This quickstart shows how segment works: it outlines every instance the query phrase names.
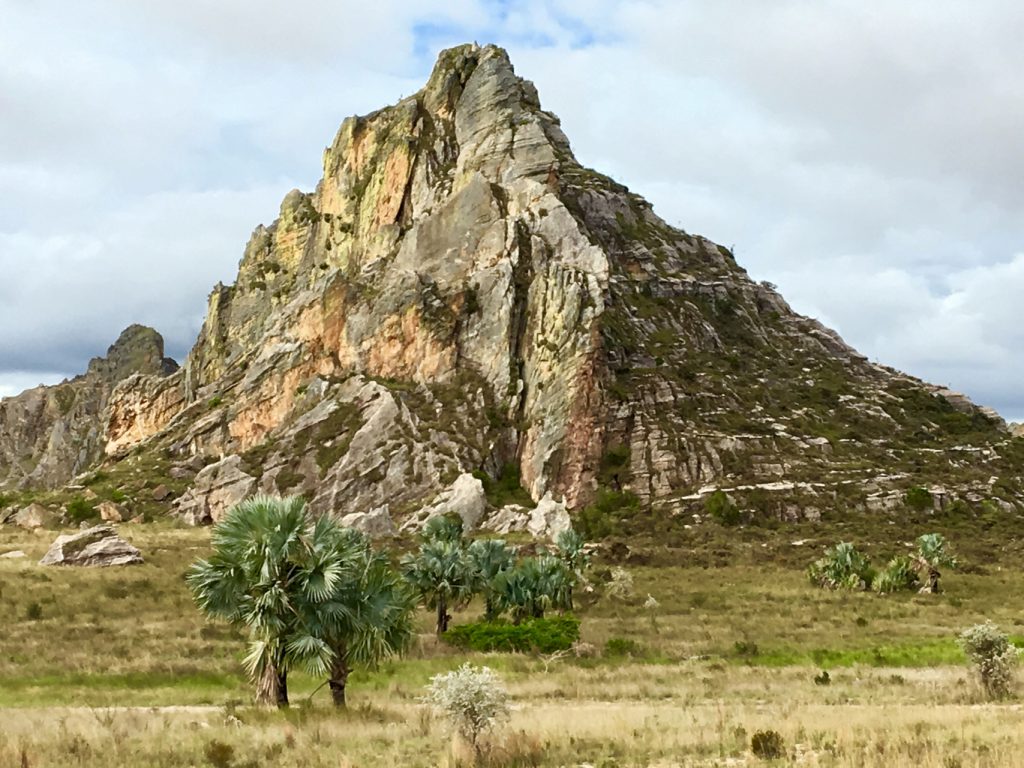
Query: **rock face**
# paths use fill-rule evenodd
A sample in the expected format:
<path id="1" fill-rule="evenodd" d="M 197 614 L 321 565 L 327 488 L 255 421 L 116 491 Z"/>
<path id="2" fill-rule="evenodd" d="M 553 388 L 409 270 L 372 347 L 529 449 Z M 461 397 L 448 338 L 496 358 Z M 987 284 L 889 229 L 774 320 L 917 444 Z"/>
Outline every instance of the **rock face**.
<path id="1" fill-rule="evenodd" d="M 425 88 L 390 108 L 345 120 L 323 156 L 323 177 L 313 192 L 289 191 L 275 223 L 257 227 L 245 249 L 234 285 L 214 287 L 200 335 L 181 371 L 169 374 L 158 353 L 127 367 L 74 425 L 83 436 L 72 461 L 57 417 L 49 416 L 46 444 L 20 439 L 15 450 L 0 448 L 0 473 L 24 482 L 51 482 L 106 458 L 111 465 L 127 455 L 163 457 L 180 473 L 193 458 L 208 464 L 174 506 L 189 522 L 209 522 L 250 492 L 304 493 L 316 512 L 353 515 L 369 528 L 412 527 L 433 514 L 455 510 L 468 522 L 552 535 L 567 524 L 568 512 L 589 505 L 665 508 L 698 505 L 717 486 L 758 499 L 763 511 L 787 520 L 808 510 L 864 504 L 869 495 L 941 482 L 953 493 L 1001 494 L 1019 504 L 1024 450 L 997 417 L 960 396 L 868 361 L 820 323 L 794 313 L 771 285 L 752 281 L 726 248 L 669 226 L 637 194 L 576 162 L 557 117 L 542 108 L 534 86 L 516 75 L 504 50 L 463 45 L 442 53 Z M 518 478 L 537 510 L 507 508 L 486 518 L 485 490 L 471 474 Z M 32 408 L 4 401 L 0 438 L 10 444 L 11 425 Z M 35 390 L 19 397 L 47 401 L 35 410 L 57 409 L 56 392 Z"/>
<path id="2" fill-rule="evenodd" d="M 103 455 L 107 442 L 105 433 L 108 403 L 117 384 L 136 374 L 145 374 L 148 378 L 163 379 L 177 369 L 177 364 L 163 355 L 163 338 L 152 329 L 134 324 L 126 329 L 109 349 L 106 356 L 91 361 L 85 374 L 54 386 L 40 386 L 13 397 L 0 400 L 0 484 L 14 487 L 53 488 L 67 483 L 76 475 L 94 466 Z"/>
<path id="3" fill-rule="evenodd" d="M 58 537 L 40 561 L 40 565 L 109 566 L 137 564 L 142 563 L 143 559 L 139 550 L 118 536 L 109 526 L 99 525 L 82 531 L 76 534 L 66 534 Z"/>
<path id="4" fill-rule="evenodd" d="M 192 525 L 206 524 L 219 521 L 229 508 L 254 493 L 257 488 L 257 479 L 243 471 L 241 457 L 231 456 L 202 469 L 196 476 L 193 487 L 176 503 L 177 510 L 186 522 Z"/>

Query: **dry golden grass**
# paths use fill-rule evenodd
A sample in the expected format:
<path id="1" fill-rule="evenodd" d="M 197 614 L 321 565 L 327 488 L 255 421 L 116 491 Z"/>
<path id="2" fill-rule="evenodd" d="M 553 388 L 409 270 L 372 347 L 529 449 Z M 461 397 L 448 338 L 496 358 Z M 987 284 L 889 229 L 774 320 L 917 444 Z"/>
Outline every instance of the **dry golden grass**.
<path id="1" fill-rule="evenodd" d="M 601 600 L 582 607 L 584 640 L 598 648 L 597 658 L 549 662 L 525 656 L 473 655 L 470 660 L 495 667 L 508 683 L 516 707 L 511 721 L 494 734 L 484 763 L 493 766 L 711 766 L 767 764 L 750 754 L 751 735 L 768 727 L 781 733 L 788 755 L 778 765 L 908 767 L 1018 766 L 1024 764 L 1023 714 L 1015 700 L 996 705 L 984 703 L 952 640 L 957 630 L 986 616 L 1015 631 L 1024 580 L 1015 569 L 947 575 L 945 596 L 931 597 L 827 593 L 810 588 L 797 568 L 735 565 L 718 568 L 636 568 L 637 600 L 625 604 Z M 35 564 L 55 534 L 0 530 L 0 552 L 22 548 L 31 558 L 0 562 L 0 766 L 110 766 L 453 766 L 451 735 L 417 702 L 430 675 L 452 668 L 467 658 L 433 640 L 428 614 L 420 617 L 422 634 L 407 658 L 352 676 L 349 713 L 333 712 L 322 689 L 305 705 L 317 682 L 294 676 L 292 712 L 268 713 L 246 709 L 250 691 L 239 669 L 242 640 L 227 628 L 206 624 L 192 605 L 182 577 L 189 563 L 206 550 L 209 531 L 149 526 L 122 526 L 122 533 L 144 550 L 146 565 L 123 569 L 44 569 Z M 636 658 L 608 656 L 601 651 L 611 637 L 636 641 Z M 640 605 L 649 592 L 661 603 L 654 619 Z M 831 672 L 828 686 L 812 680 L 823 665 Z M 467 621 L 480 611 L 473 605 L 455 619 Z"/>

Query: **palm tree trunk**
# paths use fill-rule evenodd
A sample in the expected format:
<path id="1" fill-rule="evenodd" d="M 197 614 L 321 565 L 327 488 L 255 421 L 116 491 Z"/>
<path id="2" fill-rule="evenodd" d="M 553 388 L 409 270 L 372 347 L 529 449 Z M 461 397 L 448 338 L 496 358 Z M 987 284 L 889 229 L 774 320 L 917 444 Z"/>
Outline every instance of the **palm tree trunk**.
<path id="1" fill-rule="evenodd" d="M 279 677 L 277 669 L 274 664 L 268 663 L 259 677 L 256 682 L 256 687 L 255 702 L 257 706 L 268 707 L 273 707 L 278 706 L 279 698 Z"/>
<path id="2" fill-rule="evenodd" d="M 342 708 L 346 708 L 346 689 L 347 681 L 350 671 L 344 654 L 339 653 L 336 656 L 330 671 L 329 687 L 332 695 L 333 702 L 335 707 Z"/>
<path id="3" fill-rule="evenodd" d="M 941 592 L 939 584 L 940 572 L 933 568 L 929 570 L 929 591 L 933 594 L 938 594 Z"/>
<path id="4" fill-rule="evenodd" d="M 278 673 L 278 683 L 276 704 L 278 708 L 288 708 L 289 704 L 287 682 L 287 669 L 282 667 Z"/>
<path id="5" fill-rule="evenodd" d="M 437 607 L 437 619 L 436 632 L 438 636 L 442 635 L 447 630 L 450 617 L 447 612 L 447 606 L 445 597 L 443 594 L 438 596 Z"/>

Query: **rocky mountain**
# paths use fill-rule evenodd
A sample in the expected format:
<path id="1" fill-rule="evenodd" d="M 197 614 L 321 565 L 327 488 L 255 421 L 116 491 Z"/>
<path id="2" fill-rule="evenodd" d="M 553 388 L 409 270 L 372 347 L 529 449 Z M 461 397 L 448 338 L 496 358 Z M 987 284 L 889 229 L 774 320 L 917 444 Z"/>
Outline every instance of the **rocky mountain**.
<path id="1" fill-rule="evenodd" d="M 453 507 L 472 524 L 539 531 L 566 524 L 565 511 L 618 518 L 698 510 L 713 489 L 727 489 L 749 513 L 796 520 L 848 508 L 883 509 L 899 505 L 907 488 L 929 486 L 936 502 L 994 500 L 1012 510 L 1021 503 L 1024 448 L 998 416 L 961 396 L 867 360 L 821 324 L 794 312 L 771 284 L 753 282 L 725 247 L 667 225 L 641 196 L 577 162 L 556 116 L 542 108 L 534 85 L 518 77 L 503 49 L 468 45 L 442 52 L 425 88 L 393 106 L 345 121 L 323 156 L 323 178 L 311 194 L 295 190 L 285 195 L 277 221 L 254 230 L 233 285 L 214 288 L 201 334 L 180 371 L 172 372 L 155 348 L 143 364 L 121 365 L 4 401 L 0 413 L 0 477 L 24 485 L 61 485 L 103 458 L 105 477 L 141 460 L 157 474 L 150 483 L 187 479 L 172 509 L 194 523 L 216 519 L 229 503 L 254 490 L 306 494 L 314 506 L 383 533 Z"/>
<path id="2" fill-rule="evenodd" d="M 21 487 L 52 487 L 65 484 L 74 476 L 97 464 L 104 456 L 106 437 L 104 431 L 110 395 L 117 385 L 129 377 L 143 375 L 159 379 L 170 375 L 179 368 L 176 362 L 164 356 L 163 338 L 151 328 L 134 325 L 126 329 L 109 349 L 106 356 L 91 360 L 85 374 L 53 386 L 40 386 L 26 391 L 15 397 L 0 399 L 0 486 Z"/>

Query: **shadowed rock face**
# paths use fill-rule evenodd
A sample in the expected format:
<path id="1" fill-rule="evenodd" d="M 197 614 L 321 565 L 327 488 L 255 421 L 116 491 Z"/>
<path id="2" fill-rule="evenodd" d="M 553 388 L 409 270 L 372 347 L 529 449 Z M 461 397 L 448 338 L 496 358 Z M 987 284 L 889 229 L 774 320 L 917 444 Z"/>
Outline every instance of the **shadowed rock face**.
<path id="1" fill-rule="evenodd" d="M 201 333 L 181 372 L 146 370 L 121 378 L 92 422 L 98 437 L 79 470 L 104 450 L 113 462 L 135 448 L 212 462 L 180 502 L 183 515 L 214 520 L 239 489 L 306 494 L 318 512 L 373 514 L 374 526 L 390 532 L 385 512 L 401 525 L 457 498 L 463 515 L 478 519 L 482 492 L 466 473 L 497 474 L 512 465 L 531 499 L 576 509 L 601 495 L 672 509 L 698 501 L 715 485 L 766 493 L 780 518 L 799 518 L 836 504 L 836 489 L 859 505 L 902 486 L 939 481 L 972 493 L 988 493 L 987 480 L 1019 470 L 1020 453 L 997 416 L 925 383 L 868 361 L 820 323 L 795 314 L 771 285 L 753 283 L 726 248 L 666 225 L 640 196 L 577 163 L 555 116 L 542 109 L 534 85 L 517 77 L 504 50 L 466 45 L 443 52 L 424 90 L 380 112 L 345 120 L 323 157 L 323 178 L 312 193 L 288 192 L 275 223 L 257 228 L 245 249 L 235 284 L 215 287 Z M 499 525 L 523 528 L 527 518 L 510 508 Z M 542 521 L 547 528 L 564 527 L 560 513 Z"/>
<path id="2" fill-rule="evenodd" d="M 0 485 L 51 488 L 66 484 L 77 474 L 95 465 L 104 456 L 106 413 L 111 393 L 118 383 L 131 376 L 141 374 L 162 378 L 174 373 L 178 367 L 174 361 L 164 357 L 163 339 L 155 330 L 139 325 L 133 325 L 126 329 L 109 349 L 106 356 L 92 359 L 85 374 L 55 386 L 42 386 L 28 390 L 15 397 L 0 400 Z"/>

